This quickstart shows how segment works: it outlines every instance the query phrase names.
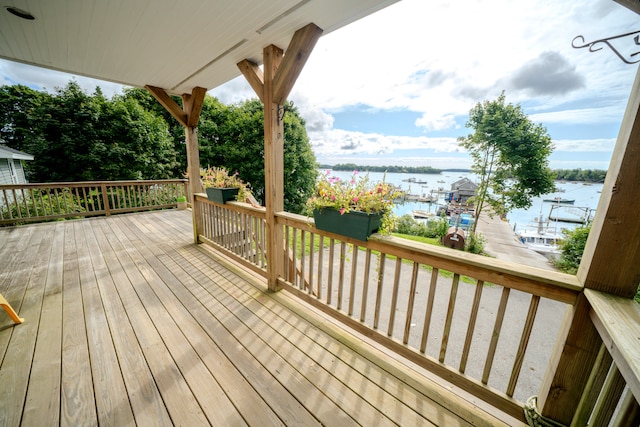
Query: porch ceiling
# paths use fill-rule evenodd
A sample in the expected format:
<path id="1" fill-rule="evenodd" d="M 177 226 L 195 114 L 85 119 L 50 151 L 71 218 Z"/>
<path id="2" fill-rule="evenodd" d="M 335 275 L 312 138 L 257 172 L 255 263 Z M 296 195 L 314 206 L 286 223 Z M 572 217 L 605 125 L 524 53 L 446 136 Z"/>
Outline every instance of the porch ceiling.
<path id="1" fill-rule="evenodd" d="M 137 87 L 148 85 L 161 87 L 174 94 L 190 93 L 193 87 L 213 88 L 241 75 L 236 64 L 245 58 L 261 64 L 263 47 L 272 44 L 286 48 L 294 32 L 305 25 L 312 22 L 322 28 L 326 34 L 393 3 L 398 0 L 183 0 L 179 2 L 172 0 L 85 0 L 81 1 L 63 0 L 16 0 L 5 4 L 0 12 L 0 57 L 15 61 Z M 13 6 L 34 16 L 36 20 L 25 20 L 8 12 L 7 6 Z"/>

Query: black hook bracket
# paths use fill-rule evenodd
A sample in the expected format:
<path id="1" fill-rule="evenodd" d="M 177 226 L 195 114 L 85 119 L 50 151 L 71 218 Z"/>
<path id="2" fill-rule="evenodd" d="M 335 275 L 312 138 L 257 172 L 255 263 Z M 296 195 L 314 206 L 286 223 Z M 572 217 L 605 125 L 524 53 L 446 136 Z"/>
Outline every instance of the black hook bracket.
<path id="1" fill-rule="evenodd" d="M 633 32 L 596 40 L 591 42 L 585 42 L 585 38 L 581 35 L 576 36 L 572 41 L 572 47 L 577 49 L 584 48 L 588 48 L 590 52 L 595 52 L 603 49 L 603 45 L 607 46 L 624 62 L 628 64 L 634 64 L 640 62 L 640 30 Z M 632 40 L 631 48 L 627 51 L 625 48 L 625 44 L 628 40 Z M 577 40 L 580 40 L 581 44 L 577 44 Z"/>

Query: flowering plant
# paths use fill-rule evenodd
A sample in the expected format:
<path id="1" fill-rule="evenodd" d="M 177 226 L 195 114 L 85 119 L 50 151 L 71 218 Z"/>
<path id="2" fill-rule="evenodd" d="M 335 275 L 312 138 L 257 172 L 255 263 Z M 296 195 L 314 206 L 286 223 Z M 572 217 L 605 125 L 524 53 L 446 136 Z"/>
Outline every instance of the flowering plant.
<path id="1" fill-rule="evenodd" d="M 393 227 L 393 201 L 399 194 L 394 186 L 383 181 L 375 183 L 370 182 L 368 175 L 358 176 L 358 172 L 354 171 L 351 179 L 345 180 L 331 175 L 331 171 L 327 171 L 320 176 L 313 194 L 307 201 L 307 209 L 310 214 L 317 209 L 330 208 L 338 210 L 341 215 L 352 210 L 361 212 L 382 214 L 382 226 L 379 232 L 390 232 Z"/>
<path id="2" fill-rule="evenodd" d="M 239 178 L 239 174 L 237 171 L 233 174 L 229 174 L 225 167 L 208 167 L 200 169 L 200 178 L 204 188 L 214 187 L 217 188 L 238 188 L 239 190 L 237 197 L 237 200 L 241 201 L 245 201 L 247 197 L 250 193 L 249 184 L 244 182 Z"/>

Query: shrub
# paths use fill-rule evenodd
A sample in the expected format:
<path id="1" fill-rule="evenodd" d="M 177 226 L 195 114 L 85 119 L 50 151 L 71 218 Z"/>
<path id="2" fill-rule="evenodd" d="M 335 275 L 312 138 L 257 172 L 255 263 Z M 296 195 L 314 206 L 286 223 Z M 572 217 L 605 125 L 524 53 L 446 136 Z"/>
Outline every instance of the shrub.
<path id="1" fill-rule="evenodd" d="M 591 226 L 589 225 L 575 228 L 574 230 L 563 230 L 564 238 L 560 244 L 561 253 L 554 263 L 557 268 L 566 273 L 571 274 L 575 274 L 576 273 L 581 261 L 587 238 L 589 234 Z"/>
<path id="2" fill-rule="evenodd" d="M 478 233 L 469 233 L 466 240 L 465 245 L 465 251 L 476 254 L 481 254 L 484 250 L 486 240 L 484 236 Z"/>

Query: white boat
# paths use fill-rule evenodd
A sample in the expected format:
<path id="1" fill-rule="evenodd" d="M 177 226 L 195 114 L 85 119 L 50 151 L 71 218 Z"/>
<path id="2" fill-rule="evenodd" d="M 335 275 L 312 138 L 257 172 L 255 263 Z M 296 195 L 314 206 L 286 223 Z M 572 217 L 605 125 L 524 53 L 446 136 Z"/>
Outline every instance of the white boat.
<path id="1" fill-rule="evenodd" d="M 561 253 L 559 245 L 562 239 L 562 235 L 543 222 L 542 216 L 537 218 L 537 224 L 535 228 L 525 229 L 517 233 L 519 240 L 528 248 L 543 255 L 549 259 L 556 259 Z"/>
<path id="2" fill-rule="evenodd" d="M 424 210 L 413 210 L 412 212 L 414 220 L 415 219 L 426 219 L 431 218 L 435 216 L 435 212 L 432 212 Z"/>

